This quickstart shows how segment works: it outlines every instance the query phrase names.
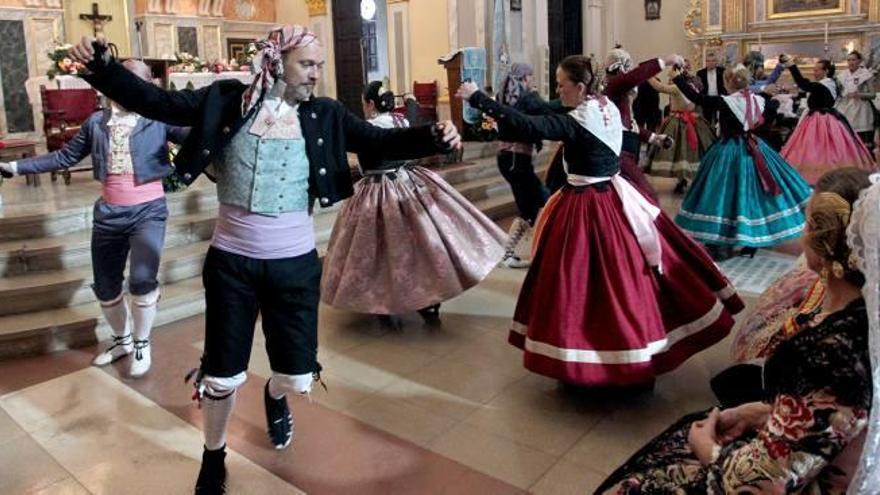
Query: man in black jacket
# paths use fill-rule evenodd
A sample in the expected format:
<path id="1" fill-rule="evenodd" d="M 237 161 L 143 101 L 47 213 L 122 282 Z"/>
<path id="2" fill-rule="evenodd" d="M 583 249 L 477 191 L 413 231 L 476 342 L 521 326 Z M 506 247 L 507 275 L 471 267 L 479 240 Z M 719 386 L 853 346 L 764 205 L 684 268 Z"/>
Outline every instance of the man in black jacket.
<path id="1" fill-rule="evenodd" d="M 205 449 L 195 491 L 199 495 L 225 493 L 225 434 L 235 399 L 235 390 L 245 382 L 256 319 L 260 314 L 273 375 L 263 388 L 269 437 L 276 449 L 286 448 L 293 439 L 293 421 L 285 394 L 307 395 L 322 369 L 317 361 L 317 321 L 321 268 L 315 248 L 312 215 L 314 200 L 326 207 L 353 194 L 346 151 L 390 159 L 412 159 L 458 148 L 460 139 L 452 123 L 392 130 L 375 127 L 354 116 L 337 101 L 312 95 L 324 63 L 324 52 L 316 37 L 302 26 L 282 26 L 257 44 L 258 51 L 253 63 L 259 71 L 250 87 L 236 81 L 220 81 L 197 91 L 165 91 L 135 78 L 107 55 L 104 40 L 85 39 L 70 51 L 73 58 L 88 65 L 87 81 L 114 101 L 148 118 L 193 128 L 175 160 L 178 175 L 188 184 L 204 171 L 216 180 L 220 206 L 213 240 L 203 269 L 206 303 L 206 332 L 201 367 L 194 371 L 196 388 L 204 413 Z"/>
<path id="2" fill-rule="evenodd" d="M 711 96 L 722 96 L 727 94 L 723 81 L 724 68 L 718 66 L 718 61 L 716 53 L 712 51 L 708 51 L 705 58 L 706 64 L 704 68 L 697 71 L 697 75 L 702 83 L 701 94 Z M 718 109 L 710 107 L 702 108 L 703 115 L 712 125 L 716 122 Z"/>

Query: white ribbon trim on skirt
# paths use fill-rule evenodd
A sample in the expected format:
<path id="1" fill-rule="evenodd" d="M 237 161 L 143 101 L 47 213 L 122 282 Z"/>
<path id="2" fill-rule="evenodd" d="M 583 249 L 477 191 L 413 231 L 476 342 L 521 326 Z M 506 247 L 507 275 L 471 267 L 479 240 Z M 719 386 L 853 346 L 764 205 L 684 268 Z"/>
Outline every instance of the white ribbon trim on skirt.
<path id="1" fill-rule="evenodd" d="M 654 222 L 660 213 L 660 209 L 649 201 L 630 183 L 619 174 L 609 177 L 595 177 L 573 174 L 568 174 L 567 179 L 569 184 L 576 187 L 587 186 L 610 181 L 620 198 L 623 206 L 623 212 L 636 237 L 638 243 L 650 266 L 655 267 L 662 273 L 662 250 L 657 229 Z"/>

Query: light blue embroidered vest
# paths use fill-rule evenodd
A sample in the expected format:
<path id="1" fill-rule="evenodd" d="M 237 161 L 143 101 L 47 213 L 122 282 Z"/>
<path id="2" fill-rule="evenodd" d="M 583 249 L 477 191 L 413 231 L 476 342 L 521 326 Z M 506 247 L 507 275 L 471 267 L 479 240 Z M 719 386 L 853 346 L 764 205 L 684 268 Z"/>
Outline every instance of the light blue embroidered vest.
<path id="1" fill-rule="evenodd" d="M 249 130 L 256 116 L 256 111 L 254 117 L 244 124 L 224 150 L 224 154 L 214 166 L 219 202 L 242 207 L 250 212 L 274 216 L 284 213 L 308 210 L 309 202 L 308 188 L 309 166 L 304 139 L 269 139 L 251 134 Z"/>

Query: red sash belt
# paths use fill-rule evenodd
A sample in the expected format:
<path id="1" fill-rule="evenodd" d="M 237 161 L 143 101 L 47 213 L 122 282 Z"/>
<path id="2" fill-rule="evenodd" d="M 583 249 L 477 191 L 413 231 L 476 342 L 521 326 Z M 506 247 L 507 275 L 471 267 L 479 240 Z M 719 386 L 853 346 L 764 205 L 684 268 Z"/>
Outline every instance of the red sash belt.
<path id="1" fill-rule="evenodd" d="M 698 151 L 698 146 L 699 144 L 696 129 L 696 113 L 689 111 L 673 111 L 672 114 L 678 116 L 686 125 L 686 137 L 689 148 L 693 151 Z"/>

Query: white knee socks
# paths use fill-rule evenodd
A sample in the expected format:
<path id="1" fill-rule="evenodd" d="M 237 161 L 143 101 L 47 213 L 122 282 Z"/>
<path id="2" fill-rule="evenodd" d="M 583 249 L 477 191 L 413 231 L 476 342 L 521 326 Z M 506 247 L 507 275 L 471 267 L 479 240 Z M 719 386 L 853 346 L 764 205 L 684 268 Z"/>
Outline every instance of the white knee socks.
<path id="1" fill-rule="evenodd" d="M 149 340 L 152 327 L 157 311 L 157 305 L 160 293 L 158 288 L 151 292 L 143 295 L 131 296 L 132 306 L 133 333 L 135 340 Z"/>
<path id="2" fill-rule="evenodd" d="M 129 318 L 129 310 L 128 305 L 122 293 L 117 298 L 111 301 L 99 301 L 99 303 L 105 318 L 111 328 L 114 335 L 120 337 L 130 334 Z"/>
<path id="3" fill-rule="evenodd" d="M 214 399 L 206 396 L 202 401 L 202 405 L 204 425 L 203 425 L 205 441 L 205 447 L 209 450 L 218 450 L 226 444 L 226 432 L 235 402 L 236 393 L 233 390 L 227 397 L 220 399 Z"/>

